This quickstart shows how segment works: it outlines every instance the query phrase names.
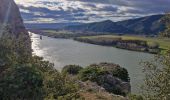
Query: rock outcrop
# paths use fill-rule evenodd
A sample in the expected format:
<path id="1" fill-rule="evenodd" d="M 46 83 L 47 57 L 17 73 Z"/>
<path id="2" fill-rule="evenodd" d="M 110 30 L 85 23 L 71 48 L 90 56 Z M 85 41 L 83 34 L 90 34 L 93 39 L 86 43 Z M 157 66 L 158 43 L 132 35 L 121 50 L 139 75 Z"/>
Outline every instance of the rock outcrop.
<path id="1" fill-rule="evenodd" d="M 24 26 L 22 18 L 20 14 L 19 9 L 13 0 L 0 0 L 0 23 L 3 24 L 7 24 L 11 25 L 11 27 L 12 31 L 16 34 L 18 34 L 22 32 L 26 33 L 27 31 L 25 30 L 25 26 Z"/>
<path id="2" fill-rule="evenodd" d="M 82 82 L 80 81 L 79 83 L 81 86 L 80 92 L 79 90 L 80 96 L 81 96 L 85 98 L 85 100 L 127 100 L 126 97 L 125 97 L 118 95 L 113 94 L 108 92 L 102 87 L 95 83 L 90 81 Z"/>
<path id="3" fill-rule="evenodd" d="M 98 77 L 97 82 L 98 84 L 106 90 L 110 92 L 112 92 L 116 94 L 123 95 L 125 96 L 126 95 L 131 91 L 130 81 L 128 73 L 126 69 L 119 66 L 119 65 L 111 63 L 107 63 L 103 62 L 104 63 L 97 64 L 93 64 L 88 67 L 90 67 L 100 69 L 102 69 L 103 73 L 100 74 L 96 77 Z"/>
<path id="4" fill-rule="evenodd" d="M 14 1 L 15 0 L 0 0 L 0 31 L 2 35 L 2 31 L 4 30 L 4 27 L 8 26 L 10 30 L 11 34 L 10 32 L 11 36 L 13 34 L 16 38 L 16 39 L 20 38 L 20 39 L 24 45 L 26 47 L 24 47 L 26 50 L 26 52 L 30 52 L 31 54 L 31 41 L 28 33 L 23 23 L 23 21 L 18 7 Z M 20 36 L 22 35 L 22 40 Z"/>
<path id="5" fill-rule="evenodd" d="M 119 64 L 109 63 L 104 62 L 102 63 L 96 64 L 92 64 L 86 67 L 82 67 L 74 65 L 69 65 L 65 66 L 63 70 L 61 71 L 65 74 L 67 74 L 69 75 L 69 79 L 73 80 L 77 80 L 74 82 L 78 83 L 81 88 L 81 90 L 86 91 L 90 90 L 95 91 L 106 92 L 112 94 L 124 96 L 126 96 L 131 92 L 131 88 L 129 75 L 127 70 L 124 68 L 118 65 Z M 76 70 L 76 74 L 75 72 L 75 68 L 79 70 Z M 112 100 L 114 100 L 113 98 Z"/>

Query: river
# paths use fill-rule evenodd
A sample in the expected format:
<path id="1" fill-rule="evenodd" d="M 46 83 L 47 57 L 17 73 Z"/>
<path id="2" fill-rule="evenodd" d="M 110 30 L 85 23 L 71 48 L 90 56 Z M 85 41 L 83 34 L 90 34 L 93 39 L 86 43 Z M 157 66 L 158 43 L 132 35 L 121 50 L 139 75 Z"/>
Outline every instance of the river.
<path id="1" fill-rule="evenodd" d="M 143 82 L 143 78 L 144 76 L 142 72 L 142 67 L 139 63 L 142 61 L 147 61 L 153 58 L 153 55 L 151 54 L 139 52 L 125 50 L 112 47 L 99 46 L 97 45 L 90 44 L 78 42 L 70 39 L 60 39 L 52 38 L 44 36 L 42 40 L 40 40 L 40 36 L 36 34 L 32 34 L 31 38 L 32 40 L 33 55 L 34 54 L 35 54 L 39 56 L 44 57 L 45 60 L 49 60 L 51 62 L 55 64 L 55 68 L 59 70 L 60 70 L 64 67 L 63 66 L 71 64 L 75 64 L 83 66 L 87 66 L 90 64 L 104 62 L 109 62 L 113 63 L 118 64 L 123 67 L 127 69 L 129 73 L 131 84 L 132 88 L 131 86 L 132 93 L 139 93 L 139 88 L 142 82 Z"/>

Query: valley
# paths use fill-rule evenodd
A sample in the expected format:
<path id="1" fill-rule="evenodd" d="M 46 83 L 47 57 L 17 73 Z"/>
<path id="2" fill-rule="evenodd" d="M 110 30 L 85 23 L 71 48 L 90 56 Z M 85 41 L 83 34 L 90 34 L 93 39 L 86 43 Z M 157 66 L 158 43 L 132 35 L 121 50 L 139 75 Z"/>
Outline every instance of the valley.
<path id="1" fill-rule="evenodd" d="M 170 100 L 170 44 L 170 20 L 169 5 L 170 1 L 161 1 L 157 0 L 153 1 L 115 0 L 42 0 L 0 0 L 0 100 Z"/>

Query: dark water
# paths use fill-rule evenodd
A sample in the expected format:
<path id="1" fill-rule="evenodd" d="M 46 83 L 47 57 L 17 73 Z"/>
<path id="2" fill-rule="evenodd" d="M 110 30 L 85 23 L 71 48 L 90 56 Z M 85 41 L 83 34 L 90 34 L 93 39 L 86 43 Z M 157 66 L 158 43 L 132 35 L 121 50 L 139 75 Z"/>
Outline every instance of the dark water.
<path id="1" fill-rule="evenodd" d="M 41 56 L 55 64 L 55 68 L 59 70 L 61 70 L 63 66 L 70 64 L 77 64 L 82 66 L 86 66 L 93 63 L 108 62 L 119 64 L 121 66 L 127 69 L 129 73 L 131 79 L 132 91 L 134 93 L 138 93 L 139 91 L 138 87 L 139 87 L 142 82 L 142 80 L 144 76 L 142 73 L 142 67 L 138 64 L 142 61 L 147 61 L 154 57 L 153 56 L 153 55 L 145 53 L 139 52 L 130 51 L 126 50 L 119 49 L 111 47 L 107 47 L 90 44 L 83 43 L 68 39 L 58 39 L 50 38 L 45 36 L 44 35 L 42 40 L 40 40 L 40 36 L 36 34 L 32 34 L 32 42 L 33 40 L 32 46 L 35 54 L 39 56 Z"/>

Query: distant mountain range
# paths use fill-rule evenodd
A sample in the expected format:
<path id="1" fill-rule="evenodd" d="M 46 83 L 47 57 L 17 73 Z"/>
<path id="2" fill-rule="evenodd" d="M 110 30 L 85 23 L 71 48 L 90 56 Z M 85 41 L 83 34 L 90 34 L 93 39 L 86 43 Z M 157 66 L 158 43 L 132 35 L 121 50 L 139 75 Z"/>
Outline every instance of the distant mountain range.
<path id="1" fill-rule="evenodd" d="M 152 35 L 150 34 L 154 35 L 165 30 L 165 24 L 161 22 L 161 19 L 166 15 L 151 15 L 153 16 L 148 16 L 140 18 L 133 19 L 122 21 L 117 22 L 113 22 L 109 20 L 104 21 L 100 22 L 88 23 L 87 24 L 75 25 L 68 26 L 63 28 L 65 30 L 74 31 L 91 32 L 98 32 L 99 34 L 102 33 L 119 33 L 137 34 L 141 34 Z"/>
<path id="2" fill-rule="evenodd" d="M 162 18 L 166 15 L 160 14 L 159 15 L 155 15 L 149 16 L 133 19 L 126 20 L 117 22 L 115 22 L 108 20 L 100 22 L 88 23 L 35 23 L 25 24 L 25 26 L 29 29 L 44 29 L 61 30 L 72 31 L 76 33 L 76 32 L 80 32 L 86 34 L 87 34 L 87 32 L 91 33 L 104 34 L 137 34 L 142 35 L 140 34 L 151 35 L 155 35 L 165 30 L 165 23 L 161 22 Z"/>
<path id="3" fill-rule="evenodd" d="M 62 28 L 68 26 L 70 26 L 79 25 L 83 23 L 72 22 L 74 23 L 25 23 L 26 28 L 29 29 L 52 29 L 53 30 Z"/>

